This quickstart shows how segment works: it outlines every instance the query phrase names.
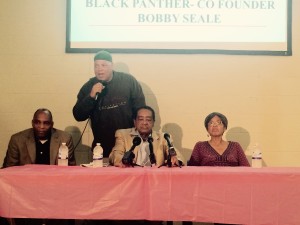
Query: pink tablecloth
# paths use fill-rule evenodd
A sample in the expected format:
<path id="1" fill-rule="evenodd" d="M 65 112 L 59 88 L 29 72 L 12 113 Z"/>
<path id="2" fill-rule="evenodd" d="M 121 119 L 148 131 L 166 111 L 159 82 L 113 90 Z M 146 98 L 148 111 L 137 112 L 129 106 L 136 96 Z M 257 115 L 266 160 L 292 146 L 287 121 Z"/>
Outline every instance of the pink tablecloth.
<path id="1" fill-rule="evenodd" d="M 20 167 L 13 167 L 0 170 L 0 216 L 7 217 L 55 218 L 96 219 L 140 219 L 174 221 L 193 221 L 264 225 L 300 225 L 300 168 L 268 168 L 256 169 L 250 168 L 210 167 L 156 168 L 118 168 L 112 167 L 94 168 L 28 165 Z"/>

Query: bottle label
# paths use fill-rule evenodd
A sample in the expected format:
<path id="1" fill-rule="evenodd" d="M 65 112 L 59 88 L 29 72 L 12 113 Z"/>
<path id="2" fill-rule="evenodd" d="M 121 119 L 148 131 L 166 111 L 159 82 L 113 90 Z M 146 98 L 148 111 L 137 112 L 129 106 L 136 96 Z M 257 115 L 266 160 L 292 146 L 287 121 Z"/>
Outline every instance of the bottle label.
<path id="1" fill-rule="evenodd" d="M 93 166 L 94 168 L 99 167 L 103 167 L 103 162 L 102 158 L 100 159 L 93 159 Z"/>
<path id="2" fill-rule="evenodd" d="M 59 147 L 58 152 L 58 165 L 61 166 L 68 166 L 68 146 L 67 148 L 66 143 L 61 143 L 63 144 Z"/>
<path id="3" fill-rule="evenodd" d="M 252 159 L 257 159 L 261 160 L 263 158 L 259 157 L 252 157 Z"/>
<path id="4" fill-rule="evenodd" d="M 102 160 L 103 158 L 104 157 L 97 156 L 93 156 L 93 160 Z"/>
<path id="5" fill-rule="evenodd" d="M 59 157 L 61 159 L 68 159 L 68 155 L 66 154 L 60 154 Z"/>

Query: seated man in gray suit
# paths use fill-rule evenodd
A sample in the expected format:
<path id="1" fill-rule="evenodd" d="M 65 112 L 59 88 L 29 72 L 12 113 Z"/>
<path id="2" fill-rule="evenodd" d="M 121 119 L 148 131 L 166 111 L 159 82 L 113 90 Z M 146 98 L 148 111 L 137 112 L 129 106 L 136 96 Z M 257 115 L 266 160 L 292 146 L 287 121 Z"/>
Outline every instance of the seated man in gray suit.
<path id="1" fill-rule="evenodd" d="M 28 164 L 42 164 L 53 165 L 57 164 L 58 160 L 58 150 L 61 143 L 65 142 L 69 149 L 69 156 L 68 165 L 76 165 L 74 153 L 74 148 L 72 139 L 71 135 L 63 131 L 53 128 L 54 121 L 53 123 L 52 113 L 47 109 L 41 108 L 36 111 L 33 116 L 32 123 L 32 128 L 27 129 L 12 135 L 9 143 L 5 159 L 4 160 L 3 167 L 18 166 Z"/>
<path id="2" fill-rule="evenodd" d="M 169 140 L 170 136 L 161 132 L 156 132 L 152 130 L 155 120 L 155 112 L 151 107 L 147 106 L 143 106 L 138 108 L 134 114 L 133 113 L 134 128 L 125 129 L 121 129 L 117 130 L 115 135 L 116 139 L 115 145 L 112 150 L 110 154 L 109 159 L 110 164 L 121 167 L 131 166 L 135 164 L 142 166 L 149 166 L 154 165 L 158 166 L 168 165 L 169 167 L 174 166 L 182 166 L 183 158 L 179 151 L 175 150 Z M 128 158 L 125 157 L 131 152 L 128 150 L 132 150 L 132 164 L 130 161 L 128 164 Z"/>

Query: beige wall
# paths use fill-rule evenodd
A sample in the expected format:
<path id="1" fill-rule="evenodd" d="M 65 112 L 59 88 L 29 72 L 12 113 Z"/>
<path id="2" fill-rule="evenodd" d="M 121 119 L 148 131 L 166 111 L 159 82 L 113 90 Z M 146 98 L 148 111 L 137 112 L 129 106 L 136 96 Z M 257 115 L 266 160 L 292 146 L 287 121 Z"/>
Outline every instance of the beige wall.
<path id="1" fill-rule="evenodd" d="M 215 111 L 223 112 L 229 119 L 229 126 L 225 137 L 229 140 L 237 140 L 242 144 L 247 155 L 252 154 L 250 149 L 257 141 L 262 146 L 264 162 L 268 166 L 300 166 L 300 100 L 300 68 L 300 1 L 293 1 L 293 57 L 271 56 L 199 55 L 127 54 L 113 54 L 116 69 L 133 74 L 142 84 L 149 105 L 153 106 L 158 114 L 157 128 L 170 132 L 175 140 L 175 146 L 183 151 L 186 157 L 189 157 L 195 143 L 199 140 L 207 140 L 206 131 L 203 125 L 203 120 L 208 113 Z M 76 122 L 71 114 L 78 90 L 87 79 L 93 75 L 93 54 L 65 54 L 66 2 L 62 0 L 0 0 L 0 88 L 1 92 L 0 103 L 0 163 L 2 163 L 10 136 L 14 133 L 31 126 L 32 113 L 39 107 L 48 107 L 53 113 L 56 127 L 71 132 L 77 142 L 78 136 L 85 126 L 85 122 Z M 78 156 L 86 151 L 92 140 L 92 134 L 88 128 L 79 147 Z"/>

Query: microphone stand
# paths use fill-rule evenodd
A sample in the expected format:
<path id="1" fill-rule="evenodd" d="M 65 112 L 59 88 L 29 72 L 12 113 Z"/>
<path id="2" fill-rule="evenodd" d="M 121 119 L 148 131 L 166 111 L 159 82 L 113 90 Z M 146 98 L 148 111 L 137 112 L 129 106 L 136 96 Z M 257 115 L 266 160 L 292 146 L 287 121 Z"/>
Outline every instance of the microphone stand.
<path id="1" fill-rule="evenodd" d="M 169 145 L 167 159 L 166 163 L 165 163 L 158 167 L 159 168 L 163 166 L 165 166 L 172 167 L 172 163 L 171 158 L 172 156 L 176 156 L 177 155 L 175 150 L 173 146 L 170 147 Z M 181 164 L 179 161 L 179 164 L 175 163 L 174 165 L 180 167 L 181 169 Z"/>
<path id="2" fill-rule="evenodd" d="M 124 155 L 122 159 L 122 163 L 125 165 L 132 166 L 130 167 L 138 166 L 142 166 L 135 163 L 133 163 L 133 159 L 135 158 L 135 154 L 131 151 L 127 151 Z"/>
<path id="3" fill-rule="evenodd" d="M 133 140 L 133 144 L 129 151 L 125 152 L 125 153 L 122 159 L 122 163 L 125 165 L 128 165 L 134 167 L 134 165 L 139 166 L 141 166 L 134 163 L 133 164 L 134 157 L 135 159 L 135 154 L 133 152 L 134 148 L 140 144 L 141 142 L 141 138 L 136 136 Z"/>
<path id="4" fill-rule="evenodd" d="M 156 161 L 155 156 L 153 150 L 153 146 L 152 141 L 153 143 L 153 139 L 150 135 L 148 138 L 149 146 L 150 153 L 149 156 L 151 167 L 153 166 L 151 165 L 156 165 Z"/>
<path id="5" fill-rule="evenodd" d="M 158 167 L 159 169 L 162 166 L 167 165 L 168 167 L 172 167 L 172 162 L 171 160 L 172 156 L 176 156 L 177 154 L 175 150 L 170 141 L 170 136 L 167 132 L 166 134 L 165 132 L 164 137 L 166 139 L 168 147 L 168 149 L 167 162 Z M 180 161 L 178 166 L 176 163 L 173 165 L 180 167 L 181 169 L 181 164 Z"/>

